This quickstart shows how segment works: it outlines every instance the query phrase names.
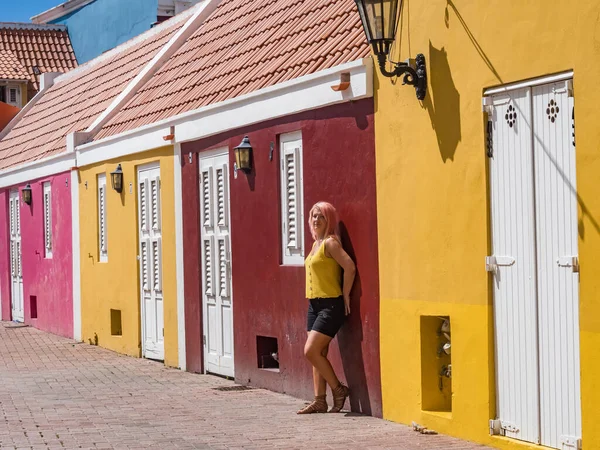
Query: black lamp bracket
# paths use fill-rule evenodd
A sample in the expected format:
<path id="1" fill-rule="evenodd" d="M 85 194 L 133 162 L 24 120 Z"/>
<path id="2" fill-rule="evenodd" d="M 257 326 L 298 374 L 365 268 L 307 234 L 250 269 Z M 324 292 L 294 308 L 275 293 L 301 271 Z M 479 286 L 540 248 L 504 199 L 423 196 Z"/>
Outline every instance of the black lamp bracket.
<path id="1" fill-rule="evenodd" d="M 426 97 L 427 81 L 427 76 L 425 60 L 425 56 L 422 54 L 418 54 L 415 60 L 416 68 L 411 67 L 408 62 L 391 62 L 393 69 L 392 71 L 388 71 L 386 67 L 387 58 L 385 54 L 378 54 L 377 57 L 381 73 L 387 77 L 395 77 L 403 75 L 403 84 L 407 84 L 415 87 L 417 99 L 422 100 Z"/>

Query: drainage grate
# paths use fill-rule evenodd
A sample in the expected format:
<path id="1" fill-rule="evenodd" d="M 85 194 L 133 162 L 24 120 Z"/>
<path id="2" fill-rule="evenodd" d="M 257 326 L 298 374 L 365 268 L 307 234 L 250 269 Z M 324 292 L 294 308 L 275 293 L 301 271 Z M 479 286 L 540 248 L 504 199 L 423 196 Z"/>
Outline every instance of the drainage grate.
<path id="1" fill-rule="evenodd" d="M 224 386 L 213 388 L 214 390 L 223 391 L 242 391 L 253 390 L 254 388 L 246 386 L 240 385 L 237 385 L 233 386 Z"/>

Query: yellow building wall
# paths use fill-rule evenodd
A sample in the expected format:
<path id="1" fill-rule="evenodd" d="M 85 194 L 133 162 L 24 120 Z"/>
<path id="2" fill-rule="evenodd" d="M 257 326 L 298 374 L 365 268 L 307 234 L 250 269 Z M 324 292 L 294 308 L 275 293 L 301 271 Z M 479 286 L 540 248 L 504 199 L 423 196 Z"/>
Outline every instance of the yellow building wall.
<path id="1" fill-rule="evenodd" d="M 98 345 L 117 352 L 137 357 L 141 357 L 141 314 L 138 254 L 138 230 L 137 167 L 150 163 L 160 163 L 161 194 L 164 320 L 165 365 L 178 367 L 178 334 L 176 288 L 174 187 L 173 146 L 79 168 L 80 217 L 82 336 L 85 342 L 94 342 L 97 335 Z M 107 240 L 108 262 L 99 262 L 97 176 L 105 172 L 107 181 Z M 121 195 L 110 187 L 110 172 L 114 171 L 119 163 L 122 167 L 124 187 Z M 122 336 L 111 335 L 111 309 L 121 310 Z"/>
<path id="2" fill-rule="evenodd" d="M 600 100 L 600 5 L 591 0 L 517 2 L 493 0 L 486 1 L 434 0 L 425 2 L 405 1 L 402 23 L 391 59 L 398 61 L 422 52 L 426 57 L 429 81 L 427 96 L 423 103 L 416 100 L 414 88 L 381 76 L 376 69 L 375 110 L 381 310 L 381 362 L 384 418 L 404 423 L 415 421 L 440 432 L 504 448 L 540 448 L 489 435 L 488 420 L 495 417 L 494 342 L 491 278 L 485 271 L 484 259 L 490 252 L 485 131 L 481 100 L 485 88 L 574 69 L 577 155 L 577 187 L 580 198 L 580 316 L 583 446 L 587 449 L 600 448 L 600 428 L 596 424 L 600 392 L 594 388 L 600 376 L 600 275 L 600 189 L 600 132 L 596 113 Z M 439 363 L 421 351 L 421 316 L 450 316 L 452 329 L 452 411 L 445 410 L 442 398 L 437 406 L 428 399 L 434 393 L 422 390 L 422 376 L 431 387 L 429 375 L 421 372 L 422 363 L 428 373 Z"/>

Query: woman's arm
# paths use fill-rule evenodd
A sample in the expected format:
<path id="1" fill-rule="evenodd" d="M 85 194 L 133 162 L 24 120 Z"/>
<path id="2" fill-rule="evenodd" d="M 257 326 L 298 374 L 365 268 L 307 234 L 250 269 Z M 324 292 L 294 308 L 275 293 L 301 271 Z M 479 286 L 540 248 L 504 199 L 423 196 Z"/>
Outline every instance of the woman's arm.
<path id="1" fill-rule="evenodd" d="M 346 315 L 350 314 L 350 293 L 355 279 L 356 267 L 350 256 L 345 251 L 338 240 L 334 238 L 326 240 L 325 245 L 326 254 L 334 258 L 344 271 L 343 284 L 343 294 L 345 305 L 345 311 Z"/>

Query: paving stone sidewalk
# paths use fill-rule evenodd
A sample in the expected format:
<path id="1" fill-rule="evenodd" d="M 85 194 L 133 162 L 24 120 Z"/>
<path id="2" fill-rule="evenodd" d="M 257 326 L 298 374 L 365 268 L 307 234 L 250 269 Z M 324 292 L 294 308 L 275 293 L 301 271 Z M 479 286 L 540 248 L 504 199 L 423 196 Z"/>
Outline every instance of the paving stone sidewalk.
<path id="1" fill-rule="evenodd" d="M 214 388 L 234 386 L 232 382 L 214 376 L 192 374 L 165 367 L 160 363 L 123 356 L 104 349 L 48 334 L 29 327 L 13 328 L 10 323 L 0 321 L 0 449 L 142 449 L 149 448 L 172 449 L 352 449 L 445 449 L 462 450 L 481 449 L 485 447 L 443 436 L 427 436 L 416 433 L 406 426 L 370 417 L 351 414 L 325 414 L 298 416 L 294 413 L 305 403 L 289 396 L 260 389 L 237 391 L 219 391 Z"/>

